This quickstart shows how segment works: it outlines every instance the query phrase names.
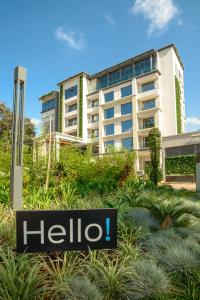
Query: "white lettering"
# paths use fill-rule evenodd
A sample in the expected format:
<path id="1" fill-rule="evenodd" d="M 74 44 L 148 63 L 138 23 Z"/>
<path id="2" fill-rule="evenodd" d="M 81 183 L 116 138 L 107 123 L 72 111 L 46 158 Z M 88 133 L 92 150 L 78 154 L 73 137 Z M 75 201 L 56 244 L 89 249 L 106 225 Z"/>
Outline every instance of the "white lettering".
<path id="1" fill-rule="evenodd" d="M 103 232 L 102 231 L 102 227 L 98 224 L 92 223 L 94 224 L 89 224 L 85 229 L 85 236 L 88 241 L 92 242 L 96 242 L 100 240 L 102 236 Z M 95 238 L 93 238 L 89 237 L 89 231 L 91 227 L 95 227 L 98 228 L 99 232 L 98 236 Z"/>
<path id="2" fill-rule="evenodd" d="M 55 244 L 59 244 L 64 242 L 64 239 L 63 238 L 58 240 L 53 239 L 52 237 L 55 236 L 62 236 L 66 235 L 66 231 L 64 227 L 60 225 L 54 225 L 50 227 L 48 231 L 48 239 L 49 239 L 51 243 Z M 53 232 L 55 233 L 51 232 L 55 229 L 58 229 L 62 232 Z"/>
<path id="3" fill-rule="evenodd" d="M 82 219 L 78 218 L 78 241 L 80 244 L 81 240 L 81 220 Z"/>
<path id="4" fill-rule="evenodd" d="M 23 231 L 24 245 L 27 245 L 27 235 L 34 235 L 39 234 L 41 236 L 40 239 L 40 243 L 43 244 L 44 244 L 44 222 L 42 219 L 40 222 L 40 230 L 38 231 L 28 231 L 27 228 L 27 221 L 23 221 Z"/>

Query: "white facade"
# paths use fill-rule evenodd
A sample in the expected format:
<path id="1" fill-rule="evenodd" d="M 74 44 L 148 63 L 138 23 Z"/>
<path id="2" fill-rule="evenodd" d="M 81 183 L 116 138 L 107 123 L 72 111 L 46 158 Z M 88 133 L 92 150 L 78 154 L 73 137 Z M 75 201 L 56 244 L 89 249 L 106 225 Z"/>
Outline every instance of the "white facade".
<path id="1" fill-rule="evenodd" d="M 177 105 L 175 79 L 175 75 L 179 81 L 180 89 L 180 116 L 182 133 L 185 131 L 185 116 L 184 83 L 183 66 L 176 49 L 174 45 L 170 45 L 164 48 L 156 50 L 151 50 L 103 71 L 91 76 L 85 73 L 78 74 L 57 84 L 62 87 L 63 93 L 61 97 L 62 112 L 58 117 L 62 116 L 62 133 L 81 137 L 84 143 L 97 145 L 100 155 L 104 154 L 109 148 L 109 144 L 120 150 L 126 148 L 135 150 L 137 155 L 137 170 L 144 169 L 145 163 L 150 160 L 150 156 L 147 143 L 147 138 L 151 128 L 155 126 L 159 128 L 163 137 L 178 134 Z"/>

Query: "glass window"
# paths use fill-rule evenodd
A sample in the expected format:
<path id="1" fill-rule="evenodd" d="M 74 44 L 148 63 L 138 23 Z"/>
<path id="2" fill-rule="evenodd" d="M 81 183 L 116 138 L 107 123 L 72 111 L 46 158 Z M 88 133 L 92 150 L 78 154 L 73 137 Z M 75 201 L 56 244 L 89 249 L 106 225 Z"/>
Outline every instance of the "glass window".
<path id="1" fill-rule="evenodd" d="M 95 138 L 99 136 L 99 130 L 97 129 L 93 129 L 92 132 L 92 138 Z"/>
<path id="2" fill-rule="evenodd" d="M 144 101 L 142 105 L 142 109 L 144 110 L 148 109 L 155 108 L 155 99 L 151 99 L 153 100 Z"/>
<path id="3" fill-rule="evenodd" d="M 121 78 L 122 82 L 124 80 L 130 79 L 129 78 L 133 77 L 133 66 L 131 65 L 126 67 L 125 67 L 121 69 Z"/>
<path id="4" fill-rule="evenodd" d="M 92 115 L 92 123 L 95 123 L 99 121 L 99 115 L 97 113 L 96 115 Z"/>
<path id="5" fill-rule="evenodd" d="M 108 135 L 113 135 L 114 133 L 114 124 L 107 124 L 109 125 L 105 125 L 104 128 L 105 133 L 106 137 Z"/>
<path id="6" fill-rule="evenodd" d="M 46 102 L 43 102 L 42 105 L 42 112 L 44 112 L 55 108 L 55 102 L 56 104 L 55 99 L 53 99 Z"/>
<path id="7" fill-rule="evenodd" d="M 150 83 L 142 84 L 142 92 L 150 91 L 151 90 L 155 89 L 155 83 L 153 82 L 148 82 Z"/>
<path id="8" fill-rule="evenodd" d="M 105 152 L 109 152 L 109 148 L 111 148 L 110 151 L 115 145 L 114 140 L 109 140 L 104 142 Z"/>
<path id="9" fill-rule="evenodd" d="M 71 118 L 73 119 L 69 119 L 68 122 L 68 126 L 72 126 L 77 125 L 77 118 Z"/>
<path id="10" fill-rule="evenodd" d="M 114 117 L 114 107 L 106 109 L 104 111 L 104 119 L 109 119 Z"/>
<path id="11" fill-rule="evenodd" d="M 103 76 L 98 79 L 98 83 L 97 84 L 100 89 L 103 88 L 107 87 L 108 85 L 108 78 L 107 74 Z"/>
<path id="12" fill-rule="evenodd" d="M 132 86 L 130 85 L 122 88 L 121 89 L 121 96 L 122 98 L 127 96 L 132 95 Z"/>
<path id="13" fill-rule="evenodd" d="M 74 105 L 69 105 L 68 110 L 68 112 L 71 112 L 77 110 L 77 104 L 72 104 Z"/>
<path id="14" fill-rule="evenodd" d="M 135 63 L 135 75 L 137 76 L 147 73 L 151 71 L 151 64 L 150 57 L 147 58 L 142 60 L 141 60 Z"/>
<path id="15" fill-rule="evenodd" d="M 97 107 L 99 104 L 99 100 L 97 99 L 93 100 L 92 99 L 91 106 L 92 107 Z"/>
<path id="16" fill-rule="evenodd" d="M 120 80 L 120 72 L 118 71 L 116 71 L 109 74 L 109 85 L 111 85 L 119 82 Z"/>
<path id="17" fill-rule="evenodd" d="M 149 118 L 145 119 L 143 121 L 143 126 L 144 130 L 146 128 L 151 128 L 155 126 L 154 123 L 154 117 Z"/>
<path id="18" fill-rule="evenodd" d="M 148 138 L 149 137 L 143 137 L 143 147 L 145 148 L 149 147 Z"/>
<path id="19" fill-rule="evenodd" d="M 66 90 L 65 91 L 65 99 L 68 99 L 77 95 L 77 89 L 78 91 L 77 86 L 78 85 L 74 86 Z"/>
<path id="20" fill-rule="evenodd" d="M 105 102 L 109 102 L 114 100 L 114 91 L 110 92 L 104 94 L 104 98 Z"/>
<path id="21" fill-rule="evenodd" d="M 128 132 L 132 130 L 133 124 L 132 120 L 125 120 L 127 121 L 122 121 L 121 124 L 121 132 Z"/>
<path id="22" fill-rule="evenodd" d="M 133 148 L 133 138 L 131 137 L 127 138 L 123 138 L 122 141 L 122 147 L 127 149 L 128 150 L 132 150 Z"/>
<path id="23" fill-rule="evenodd" d="M 128 102 L 130 103 L 122 104 L 121 107 L 121 115 L 124 115 L 132 113 L 132 102 Z"/>

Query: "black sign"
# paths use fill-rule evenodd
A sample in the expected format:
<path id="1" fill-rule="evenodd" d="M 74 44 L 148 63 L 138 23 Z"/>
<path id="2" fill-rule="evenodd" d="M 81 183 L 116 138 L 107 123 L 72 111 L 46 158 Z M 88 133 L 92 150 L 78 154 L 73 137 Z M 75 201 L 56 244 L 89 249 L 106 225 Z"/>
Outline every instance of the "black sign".
<path id="1" fill-rule="evenodd" d="M 27 252 L 31 253 L 36 252 L 64 251 L 98 249 L 111 249 L 116 248 L 117 242 L 117 209 L 94 209 L 89 210 L 77 210 L 55 211 L 16 211 L 17 253 Z"/>

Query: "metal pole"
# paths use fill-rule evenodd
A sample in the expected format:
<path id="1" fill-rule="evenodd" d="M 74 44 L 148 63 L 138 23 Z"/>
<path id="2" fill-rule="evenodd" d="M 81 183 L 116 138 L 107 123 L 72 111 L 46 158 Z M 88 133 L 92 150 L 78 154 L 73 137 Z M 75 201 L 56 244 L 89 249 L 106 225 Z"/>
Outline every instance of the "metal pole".
<path id="1" fill-rule="evenodd" d="M 200 152 L 198 153 L 197 154 L 196 169 L 196 192 L 198 192 L 199 194 L 200 190 Z"/>
<path id="2" fill-rule="evenodd" d="M 18 210 L 22 209 L 22 196 L 23 174 L 23 151 L 24 129 L 24 106 L 25 96 L 26 74 L 27 73 L 26 69 L 20 66 L 17 66 L 14 71 L 14 84 L 13 105 L 13 109 L 12 132 L 12 139 L 11 158 L 10 181 L 10 186 L 11 206 L 14 210 Z"/>

